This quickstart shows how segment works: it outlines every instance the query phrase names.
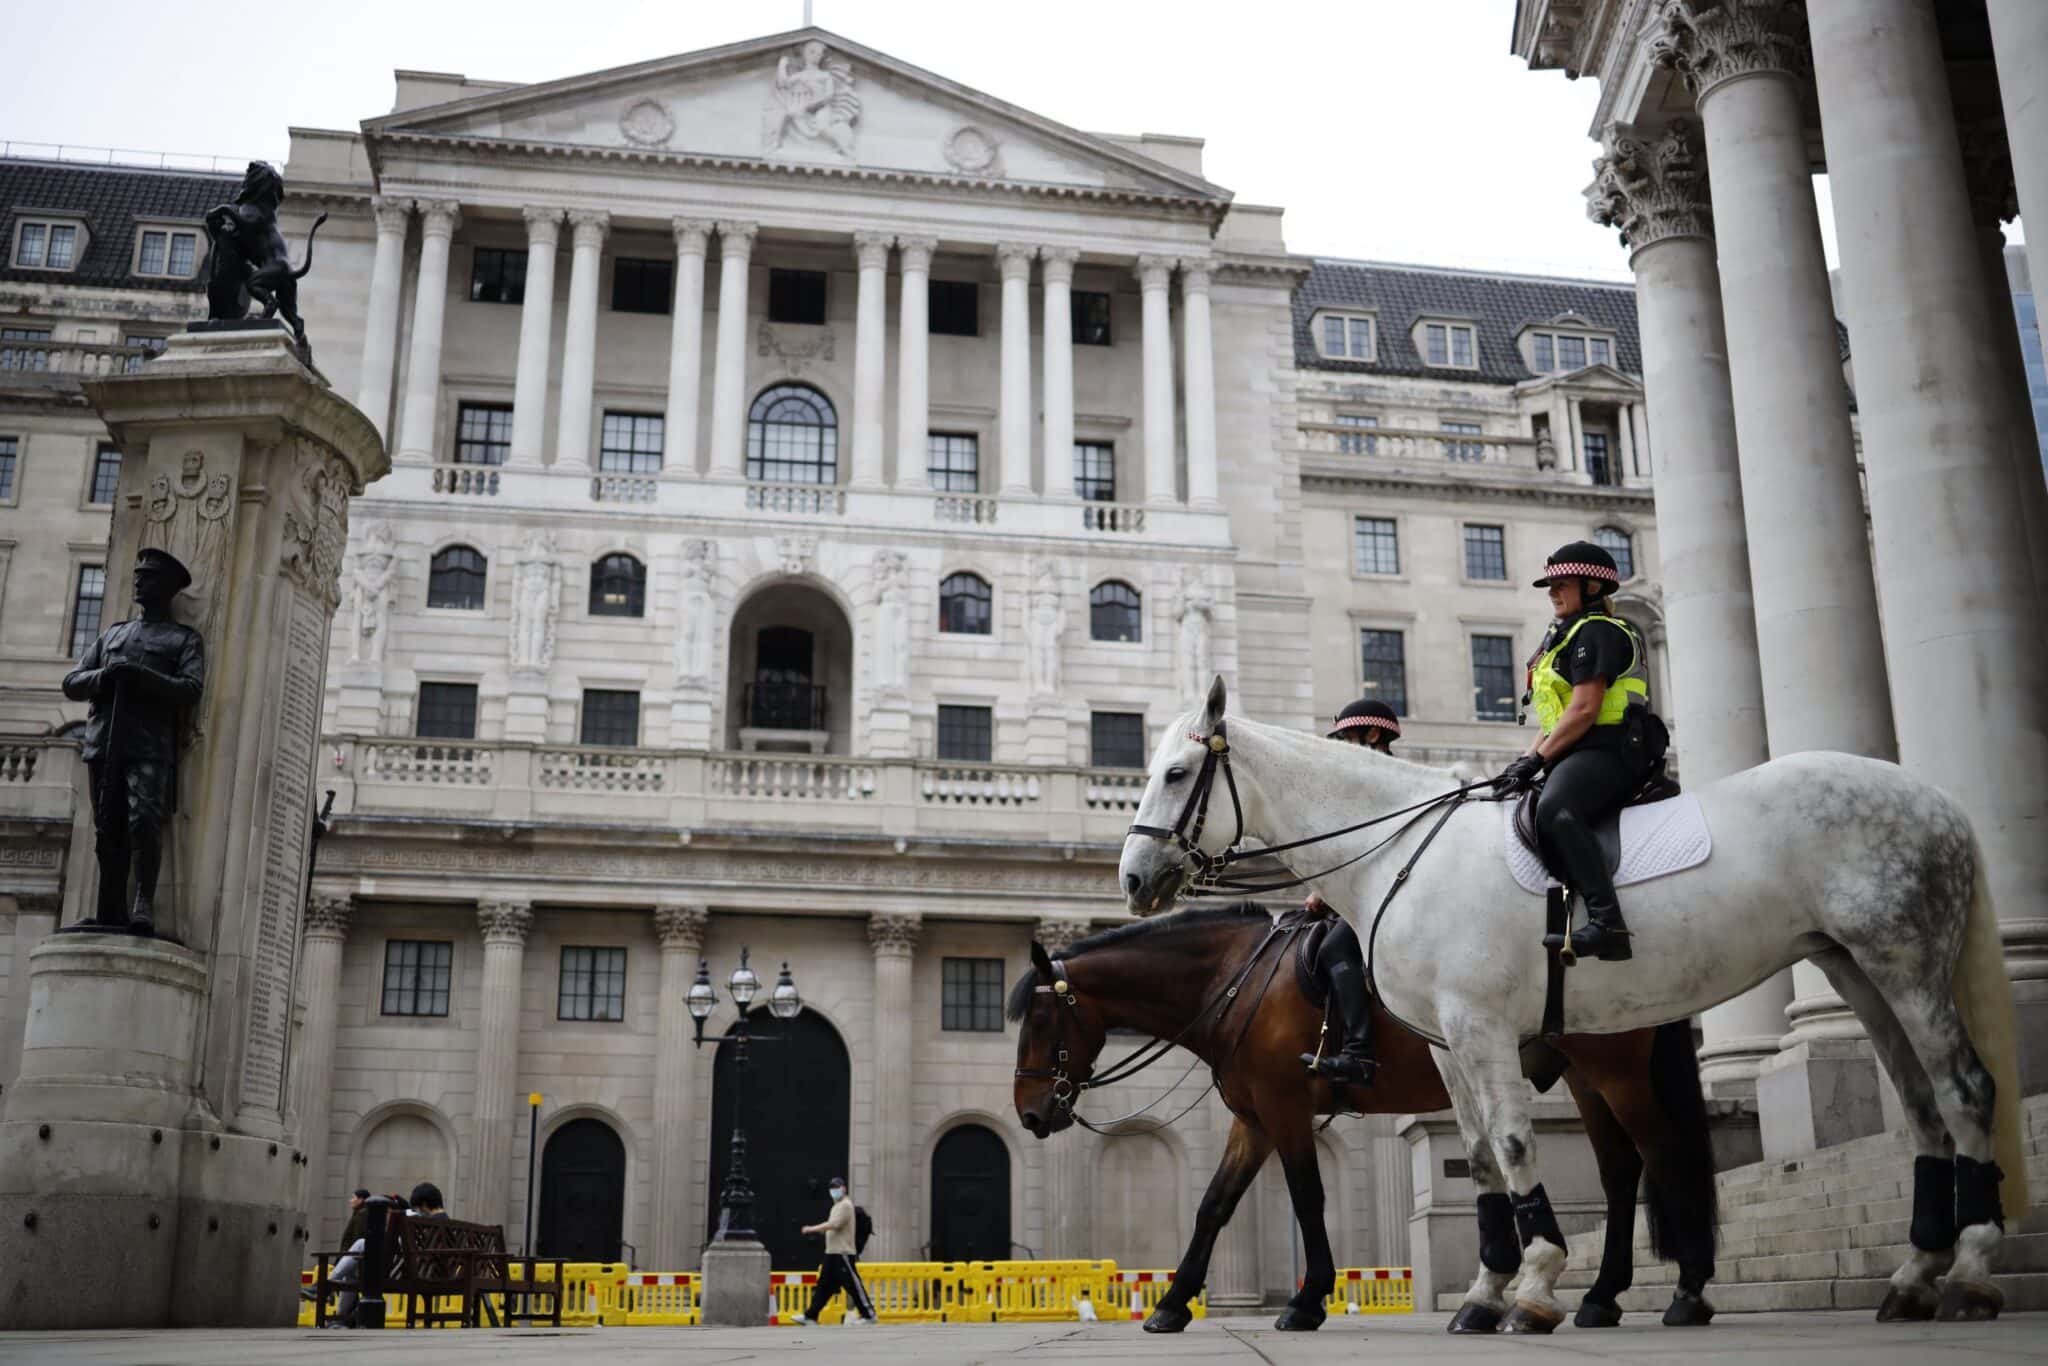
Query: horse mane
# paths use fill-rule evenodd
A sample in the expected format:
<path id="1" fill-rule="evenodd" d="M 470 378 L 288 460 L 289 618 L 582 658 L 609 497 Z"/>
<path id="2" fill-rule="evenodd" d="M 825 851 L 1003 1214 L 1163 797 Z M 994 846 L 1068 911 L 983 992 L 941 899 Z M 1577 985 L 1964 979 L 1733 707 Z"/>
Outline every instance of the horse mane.
<path id="1" fill-rule="evenodd" d="M 1246 900 L 1228 905 L 1197 907 L 1113 926 L 1077 941 L 1060 956 L 1062 960 L 1069 960 L 1094 951 L 1141 939 L 1149 939 L 1207 927 L 1226 922 L 1233 923 L 1253 917 L 1270 918 L 1270 912 L 1260 903 Z M 1006 1017 L 1013 1022 L 1021 1020 L 1028 1010 L 1038 978 L 1035 966 L 1022 975 L 1012 987 L 1006 1006 Z"/>

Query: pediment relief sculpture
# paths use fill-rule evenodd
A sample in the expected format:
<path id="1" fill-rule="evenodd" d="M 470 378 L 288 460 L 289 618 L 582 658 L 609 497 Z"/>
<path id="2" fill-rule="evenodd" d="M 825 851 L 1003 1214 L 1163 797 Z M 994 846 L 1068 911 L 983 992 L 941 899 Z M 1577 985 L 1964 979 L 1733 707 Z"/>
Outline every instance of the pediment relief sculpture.
<path id="1" fill-rule="evenodd" d="M 824 43 L 812 39 L 778 58 L 769 100 L 763 115 L 763 149 L 772 152 L 783 150 L 792 142 L 822 144 L 848 160 L 854 159 L 856 130 L 862 112 L 849 62 L 832 55 Z"/>
<path id="2" fill-rule="evenodd" d="M 662 101 L 652 98 L 643 98 L 628 104 L 619 117 L 619 131 L 628 142 L 641 147 L 664 147 L 675 133 L 676 125 L 674 117 Z"/>
<path id="3" fill-rule="evenodd" d="M 1002 176 L 1000 143 L 986 131 L 973 125 L 966 125 L 957 129 L 944 140 L 941 148 L 944 159 L 955 170 L 968 175 Z"/>

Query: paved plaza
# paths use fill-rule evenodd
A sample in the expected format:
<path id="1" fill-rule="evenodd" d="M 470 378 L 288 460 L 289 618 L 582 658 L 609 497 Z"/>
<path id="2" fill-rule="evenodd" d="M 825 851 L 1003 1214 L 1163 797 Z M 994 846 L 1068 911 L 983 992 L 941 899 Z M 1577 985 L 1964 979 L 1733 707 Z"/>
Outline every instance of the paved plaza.
<path id="1" fill-rule="evenodd" d="M 1551 1362 L 1706 1363 L 1728 1359 L 1819 1366 L 1918 1366 L 1936 1362 L 2048 1362 L 2048 1316 L 2021 1314 L 1982 1324 L 1878 1325 L 1865 1311 L 1728 1315 L 1704 1331 L 1665 1330 L 1649 1315 L 1605 1332 L 1562 1330 L 1551 1338 L 1450 1338 L 1443 1333 L 1443 1316 L 1334 1320 L 1315 1334 L 1278 1334 L 1266 1315 L 1201 1321 L 1177 1337 L 1146 1336 L 1135 1324 L 890 1325 L 872 1328 L 482 1330 L 413 1333 L 403 1337 L 303 1330 L 22 1333 L 0 1336 L 0 1366 L 291 1366 L 295 1363 L 389 1359 L 394 1348 L 410 1366 L 556 1362 L 599 1349 L 607 1366 L 664 1366 L 796 1359 L 854 1363 L 1141 1362 L 1254 1363 L 1368 1361 L 1377 1366 L 1427 1362 L 1439 1366 L 1521 1359 Z"/>

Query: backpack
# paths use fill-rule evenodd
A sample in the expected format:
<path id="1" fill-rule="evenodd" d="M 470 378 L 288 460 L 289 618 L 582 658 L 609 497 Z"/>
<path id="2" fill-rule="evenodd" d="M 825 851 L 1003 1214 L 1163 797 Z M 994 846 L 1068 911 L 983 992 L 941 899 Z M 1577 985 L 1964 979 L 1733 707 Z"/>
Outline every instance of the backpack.
<path id="1" fill-rule="evenodd" d="M 867 1210 L 863 1207 L 856 1205 L 854 1225 L 854 1238 L 856 1245 L 856 1255 L 862 1254 L 874 1231 L 874 1224 Z"/>

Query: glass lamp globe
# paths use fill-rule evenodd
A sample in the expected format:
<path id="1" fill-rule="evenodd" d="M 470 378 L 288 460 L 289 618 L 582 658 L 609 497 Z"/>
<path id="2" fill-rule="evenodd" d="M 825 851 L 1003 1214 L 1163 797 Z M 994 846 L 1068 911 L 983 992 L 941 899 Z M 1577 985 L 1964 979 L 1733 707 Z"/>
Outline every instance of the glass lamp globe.
<path id="1" fill-rule="evenodd" d="M 748 951 L 743 947 L 740 966 L 733 972 L 728 984 L 730 993 L 736 1006 L 744 1012 L 758 991 L 760 986 L 759 978 L 748 965 Z"/>
<path id="2" fill-rule="evenodd" d="M 769 1009 L 775 1018 L 785 1020 L 793 1018 L 801 1012 L 803 1004 L 794 982 L 787 961 L 781 965 L 779 976 L 770 996 Z"/>
<path id="3" fill-rule="evenodd" d="M 718 997 L 708 975 L 708 961 L 700 959 L 700 965 L 695 980 L 686 994 L 686 1003 L 690 1015 L 699 1022 L 707 1018 L 716 1007 Z"/>

